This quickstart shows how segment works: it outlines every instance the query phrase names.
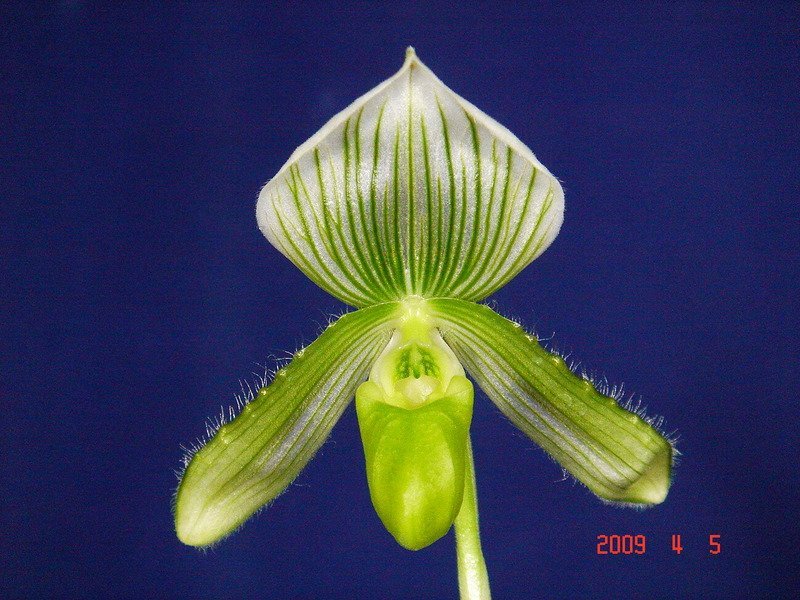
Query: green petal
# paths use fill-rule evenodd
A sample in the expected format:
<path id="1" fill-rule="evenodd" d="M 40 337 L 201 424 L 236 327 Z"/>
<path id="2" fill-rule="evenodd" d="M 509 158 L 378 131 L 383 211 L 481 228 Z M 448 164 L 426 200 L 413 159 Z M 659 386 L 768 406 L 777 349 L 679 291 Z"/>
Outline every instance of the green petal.
<path id="1" fill-rule="evenodd" d="M 294 152 L 276 176 L 262 189 L 257 206 L 258 225 L 271 242 L 320 286 L 350 305 L 362 306 L 415 294 L 427 297 L 446 296 L 478 301 L 500 287 L 545 250 L 558 233 L 563 217 L 563 192 L 559 183 L 514 134 L 446 87 L 409 49 L 403 69 L 346 108 Z"/>
<path id="2" fill-rule="evenodd" d="M 593 492 L 605 500 L 644 505 L 661 503 L 665 498 L 670 484 L 672 448 L 669 442 L 645 420 L 619 406 L 614 399 L 600 394 L 590 382 L 574 375 L 559 356 L 547 352 L 518 326 L 484 306 L 457 300 L 429 300 L 429 306 L 446 341 L 478 384 L 510 420 Z"/>
<path id="3" fill-rule="evenodd" d="M 317 451 L 353 396 L 357 387 L 366 377 L 372 364 L 390 338 L 390 323 L 396 312 L 396 305 L 384 304 L 347 314 L 336 321 L 286 367 L 280 370 L 271 384 L 261 389 L 235 420 L 222 426 L 208 443 L 194 455 L 183 476 L 177 494 L 175 510 L 175 524 L 178 537 L 187 545 L 202 546 L 212 544 L 230 533 L 261 507 L 273 499 L 286 488 Z"/>

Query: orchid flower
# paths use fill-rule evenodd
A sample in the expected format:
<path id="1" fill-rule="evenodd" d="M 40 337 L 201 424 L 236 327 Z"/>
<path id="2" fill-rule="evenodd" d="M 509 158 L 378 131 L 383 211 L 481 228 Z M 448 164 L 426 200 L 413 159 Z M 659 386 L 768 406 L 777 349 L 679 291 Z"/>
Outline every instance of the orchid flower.
<path id="1" fill-rule="evenodd" d="M 175 526 L 180 541 L 200 548 L 218 542 L 286 489 L 318 450 L 353 397 L 364 450 L 367 482 L 375 510 L 390 534 L 406 549 L 420 550 L 442 537 L 454 526 L 461 598 L 489 598 L 489 584 L 479 536 L 476 487 L 470 436 L 475 382 L 503 414 L 579 481 L 604 501 L 644 506 L 663 502 L 670 484 L 673 448 L 652 422 L 622 406 L 587 377 L 574 374 L 560 356 L 545 349 L 521 327 L 478 302 L 506 284 L 553 242 L 563 221 L 564 197 L 560 183 L 515 135 L 444 85 L 409 49 L 402 70 L 348 106 L 296 150 L 274 178 L 260 192 L 256 210 L 259 227 L 270 242 L 319 286 L 356 310 L 339 318 L 257 390 L 230 422 L 223 420 L 207 442 L 188 456 L 175 500 Z"/>

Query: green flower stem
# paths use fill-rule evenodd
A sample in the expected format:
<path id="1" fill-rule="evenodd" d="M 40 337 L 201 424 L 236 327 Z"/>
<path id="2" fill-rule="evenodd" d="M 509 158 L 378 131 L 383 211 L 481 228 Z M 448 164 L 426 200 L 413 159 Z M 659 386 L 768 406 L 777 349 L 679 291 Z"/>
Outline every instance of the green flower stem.
<path id="1" fill-rule="evenodd" d="M 467 443 L 467 450 L 464 493 L 462 505 L 454 523 L 457 557 L 459 589 L 461 600 L 490 600 L 491 596 L 487 570 L 481 547 L 478 516 L 476 483 L 471 442 L 468 436 Z"/>

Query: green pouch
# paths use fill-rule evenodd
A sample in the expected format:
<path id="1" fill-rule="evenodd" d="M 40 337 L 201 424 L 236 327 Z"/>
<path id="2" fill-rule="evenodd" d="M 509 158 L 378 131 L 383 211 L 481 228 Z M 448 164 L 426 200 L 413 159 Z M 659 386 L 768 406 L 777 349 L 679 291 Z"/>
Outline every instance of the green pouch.
<path id="1" fill-rule="evenodd" d="M 445 393 L 413 409 L 387 403 L 383 388 L 372 381 L 367 381 L 358 388 L 356 395 L 356 407 L 365 455 L 368 484 L 373 505 L 385 527 L 403 547 L 414 550 L 426 547 L 447 533 L 460 509 L 464 490 L 466 450 L 473 405 L 473 385 L 464 376 L 456 375 L 451 378 Z M 417 381 L 410 384 L 424 385 L 424 381 Z"/>

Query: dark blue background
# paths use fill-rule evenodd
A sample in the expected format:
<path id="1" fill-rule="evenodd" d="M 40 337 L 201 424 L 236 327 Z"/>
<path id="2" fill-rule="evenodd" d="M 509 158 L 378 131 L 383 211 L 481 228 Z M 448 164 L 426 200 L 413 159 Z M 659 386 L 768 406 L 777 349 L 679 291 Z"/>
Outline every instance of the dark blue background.
<path id="1" fill-rule="evenodd" d="M 515 8 L 490 4 L 470 9 L 436 3 L 330 4 L 279 10 L 192 5 L 112 7 L 77 1 L 35 6 L 4 5 L 0 12 L 0 372 L 2 488 L 0 534 L 0 595 L 7 597 L 85 597 L 444 598 L 457 596 L 452 536 L 419 553 L 404 552 L 383 530 L 369 502 L 354 411 L 349 409 L 326 445 L 285 495 L 238 533 L 207 554 L 182 546 L 173 534 L 170 504 L 183 443 L 192 441 L 251 373 L 314 338 L 329 315 L 345 308 L 313 285 L 260 235 L 254 218 L 255 195 L 295 148 L 337 111 L 400 68 L 408 43 L 449 86 L 512 129 L 564 183 L 568 207 L 563 230 L 549 251 L 494 297 L 499 312 L 518 318 L 583 364 L 634 392 L 678 434 L 683 458 L 666 504 L 644 512 L 607 507 L 571 481 L 480 395 L 474 429 L 484 547 L 496 598 L 775 598 L 798 590 L 798 224 L 798 3 L 657 5 L 554 3 Z M 644 533 L 649 541 L 645 556 L 596 556 L 597 534 Z M 671 533 L 682 533 L 685 550 L 679 557 L 668 549 Z M 709 556 L 708 535 L 721 534 L 722 554 Z"/>

